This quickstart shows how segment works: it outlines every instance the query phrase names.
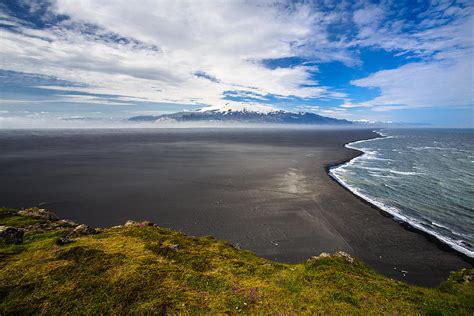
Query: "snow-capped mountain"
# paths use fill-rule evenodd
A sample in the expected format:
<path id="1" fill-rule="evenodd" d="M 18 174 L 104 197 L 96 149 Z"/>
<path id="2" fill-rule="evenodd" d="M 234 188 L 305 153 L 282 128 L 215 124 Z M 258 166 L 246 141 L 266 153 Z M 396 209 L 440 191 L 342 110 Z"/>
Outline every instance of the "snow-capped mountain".
<path id="1" fill-rule="evenodd" d="M 264 114 L 267 114 L 281 111 L 267 105 L 247 103 L 227 103 L 223 105 L 217 105 L 205 107 L 197 110 L 197 112 L 206 112 L 211 111 L 220 113 L 237 112 L 252 112 Z"/>
<path id="2" fill-rule="evenodd" d="M 230 122 L 253 123 L 297 124 L 314 124 L 337 125 L 347 125 L 353 123 L 349 121 L 327 117 L 308 112 L 292 112 L 279 110 L 267 105 L 240 103 L 229 103 L 219 106 L 209 106 L 197 110 L 180 112 L 155 116 L 138 116 L 132 117 L 128 120 L 135 121 L 143 121 L 147 122 L 158 121 L 195 122 L 211 121 Z"/>

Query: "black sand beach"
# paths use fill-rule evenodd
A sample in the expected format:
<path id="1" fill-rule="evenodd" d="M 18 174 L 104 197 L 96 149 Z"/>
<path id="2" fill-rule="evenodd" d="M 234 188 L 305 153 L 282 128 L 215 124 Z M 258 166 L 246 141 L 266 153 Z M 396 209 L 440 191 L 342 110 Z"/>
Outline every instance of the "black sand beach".
<path id="1" fill-rule="evenodd" d="M 433 286 L 446 279 L 450 271 L 472 266 L 453 252 L 442 249 L 423 235 L 406 229 L 347 191 L 327 175 L 326 166 L 350 159 L 359 153 L 343 147 L 346 142 L 376 137 L 375 133 L 363 130 L 203 129 L 176 129 L 172 130 L 90 130 L 0 131 L 0 175 L 2 182 L 0 193 L 0 205 L 10 207 L 42 206 L 57 213 L 61 217 L 68 218 L 96 226 L 118 225 L 129 219 L 147 219 L 165 227 L 176 229 L 192 235 L 211 235 L 239 245 L 263 257 L 284 262 L 300 262 L 323 252 L 345 251 L 358 257 L 377 270 L 387 276 L 417 284 Z"/>

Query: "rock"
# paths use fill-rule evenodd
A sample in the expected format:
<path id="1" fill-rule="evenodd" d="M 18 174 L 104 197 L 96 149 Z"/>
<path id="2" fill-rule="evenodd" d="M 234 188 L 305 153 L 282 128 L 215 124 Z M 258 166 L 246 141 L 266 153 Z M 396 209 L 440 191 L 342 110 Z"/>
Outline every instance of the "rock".
<path id="1" fill-rule="evenodd" d="M 52 221 L 56 221 L 59 219 L 55 214 L 44 209 L 34 208 L 28 208 L 30 209 L 19 210 L 17 214 L 21 216 L 27 216 L 32 217 L 38 219 L 42 219 Z"/>
<path id="2" fill-rule="evenodd" d="M 142 227 L 149 226 L 153 226 L 155 225 L 151 222 L 147 221 L 137 222 L 132 220 L 128 220 L 124 225 L 125 226 L 138 226 Z"/>
<path id="3" fill-rule="evenodd" d="M 33 230 L 43 229 L 45 227 L 44 224 L 40 223 L 36 223 L 29 225 L 24 228 L 28 231 Z"/>
<path id="4" fill-rule="evenodd" d="M 61 237 L 63 238 L 59 238 L 56 240 L 56 244 L 60 246 L 68 244 L 73 242 L 73 240 L 72 240 L 67 237 Z"/>
<path id="5" fill-rule="evenodd" d="M 42 223 L 42 229 L 49 230 L 61 229 L 68 228 L 74 228 L 78 226 L 79 224 L 74 222 L 70 220 L 65 220 L 61 219 L 53 222 L 50 222 Z"/>
<path id="6" fill-rule="evenodd" d="M 331 257 L 331 254 L 324 252 L 323 252 L 318 256 L 313 256 L 308 260 L 316 260 L 324 258 L 328 258 Z"/>
<path id="7" fill-rule="evenodd" d="M 471 271 L 470 274 L 467 274 L 463 275 L 463 283 L 467 284 L 468 283 L 472 282 L 472 281 L 474 278 L 474 271 Z"/>
<path id="8" fill-rule="evenodd" d="M 176 244 L 172 244 L 168 246 L 168 248 L 174 251 L 177 251 L 179 249 L 179 245 Z"/>
<path id="9" fill-rule="evenodd" d="M 72 233 L 74 234 L 81 235 L 85 235 L 96 234 L 97 232 L 94 228 L 87 226 L 89 225 L 82 224 L 73 229 Z"/>
<path id="10" fill-rule="evenodd" d="M 127 220 L 124 225 L 124 226 L 128 227 L 126 226 L 133 226 L 137 225 L 137 222 L 136 222 L 132 220 Z"/>
<path id="11" fill-rule="evenodd" d="M 345 252 L 341 251 L 338 251 L 337 253 L 331 254 L 324 252 L 322 253 L 318 256 L 313 256 L 308 260 L 316 260 L 326 258 L 344 258 L 345 260 L 346 261 L 352 264 L 354 262 L 354 258 L 350 255 Z"/>
<path id="12" fill-rule="evenodd" d="M 3 240 L 7 243 L 20 244 L 23 242 L 23 238 L 24 232 L 22 229 L 19 229 L 14 227 L 4 226 L 0 226 L 0 239 Z"/>
<path id="13" fill-rule="evenodd" d="M 348 253 L 341 251 L 339 251 L 336 253 L 336 257 L 340 257 L 344 258 L 347 262 L 352 263 L 354 262 L 354 258 L 350 255 Z"/>
<path id="14" fill-rule="evenodd" d="M 71 220 L 63 219 L 56 221 L 56 225 L 64 227 L 77 227 L 79 224 Z"/>

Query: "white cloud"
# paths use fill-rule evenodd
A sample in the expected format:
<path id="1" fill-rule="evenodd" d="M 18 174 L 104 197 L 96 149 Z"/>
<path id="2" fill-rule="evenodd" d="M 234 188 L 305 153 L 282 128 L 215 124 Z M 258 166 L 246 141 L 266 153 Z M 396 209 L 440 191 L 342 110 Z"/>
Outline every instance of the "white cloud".
<path id="1" fill-rule="evenodd" d="M 474 105 L 474 94 L 473 61 L 470 56 L 466 56 L 466 58 L 453 61 L 441 61 L 429 63 L 416 63 L 408 64 L 397 69 L 380 71 L 366 78 L 352 81 L 352 84 L 363 87 L 377 87 L 381 89 L 381 95 L 370 101 L 353 104 L 345 104 L 344 107 L 365 106 L 375 106 L 379 110 L 403 109 L 409 107 L 458 106 Z"/>
<path id="2" fill-rule="evenodd" d="M 381 48 L 387 51 L 398 52 L 397 56 L 412 58 L 413 62 L 394 69 L 380 71 L 358 80 L 353 80 L 351 84 L 362 87 L 380 88 L 380 96 L 365 102 L 352 102 L 348 99 L 341 107 L 345 108 L 366 107 L 372 107 L 376 111 L 398 110 L 416 107 L 427 107 L 474 106 L 474 80 L 473 76 L 474 70 L 473 56 L 474 52 L 474 39 L 472 30 L 474 29 L 474 13 L 473 6 L 468 5 L 463 7 L 450 1 L 435 2 L 428 10 L 418 13 L 419 22 L 408 22 L 398 18 L 380 23 L 382 5 L 377 7 L 377 12 L 364 11 L 354 13 L 354 19 L 361 28 L 353 45 Z M 397 12 L 386 12 L 392 14 Z"/>
<path id="3" fill-rule="evenodd" d="M 353 15 L 354 22 L 360 27 L 364 27 L 369 25 L 374 27 L 378 25 L 383 18 L 384 14 L 384 9 L 380 6 L 371 5 L 360 9 L 356 10 Z"/>
<path id="4" fill-rule="evenodd" d="M 308 7 L 301 6 L 286 10 L 274 5 L 253 5 L 249 2 L 143 1 L 138 5 L 130 5 L 130 1 L 76 1 L 58 0 L 54 8 L 57 13 L 70 15 L 71 20 L 58 27 L 42 30 L 21 28 L 21 32 L 13 32 L 5 29 L 1 30 L 0 67 L 9 70 L 50 75 L 63 79 L 87 84 L 74 90 L 91 93 L 118 94 L 141 98 L 154 102 L 198 103 L 213 104 L 221 102 L 224 91 L 238 90 L 261 95 L 272 94 L 281 96 L 316 97 L 325 93 L 327 89 L 320 87 L 300 87 L 312 83 L 308 72 L 316 70 L 314 66 L 269 69 L 262 65 L 258 60 L 293 56 L 296 52 L 292 47 L 297 43 L 303 43 L 310 35 L 316 17 Z M 81 23 L 92 23 L 101 27 L 103 33 L 111 32 L 140 41 L 147 45 L 126 44 L 103 40 L 99 37 L 83 33 Z M 219 80 L 213 81 L 195 75 L 196 72 L 204 72 Z"/>
<path id="5" fill-rule="evenodd" d="M 225 91 L 233 91 L 234 96 L 249 97 L 265 104 L 267 95 L 290 100 L 292 96 L 303 98 L 337 99 L 345 101 L 342 107 L 374 107 L 382 110 L 407 107 L 448 106 L 472 104 L 473 6 L 448 3 L 433 4 L 428 11 L 419 13 L 418 22 L 406 21 L 386 0 L 379 5 L 343 2 L 326 3 L 332 10 L 321 10 L 314 4 L 273 1 L 194 1 L 144 0 L 134 4 L 124 0 L 56 0 L 48 15 L 65 14 L 71 18 L 46 29 L 34 29 L 30 23 L 0 13 L 0 21 L 11 28 L 0 28 L 0 69 L 46 75 L 81 84 L 74 87 L 42 86 L 43 89 L 66 90 L 57 100 L 75 102 L 122 104 L 126 102 L 160 102 L 182 104 L 222 104 Z M 359 49 L 368 47 L 384 49 L 410 58 L 415 57 L 423 60 L 394 69 L 381 71 L 351 83 L 360 87 L 379 87 L 382 95 L 369 102 L 356 103 L 349 100 L 350 96 L 339 89 L 317 85 L 313 75 L 319 71 L 315 65 L 302 64 L 294 67 L 269 69 L 260 60 L 297 56 L 309 58 L 316 62 L 339 61 L 351 66 L 362 64 L 356 54 Z M 69 91 L 98 95 L 78 97 Z M 100 98 L 101 94 L 120 96 L 110 100 Z M 335 26 L 340 26 L 343 31 L 329 31 Z M 42 6 L 32 5 L 31 12 Z M 338 113 L 339 109 L 330 109 L 331 113 Z"/>

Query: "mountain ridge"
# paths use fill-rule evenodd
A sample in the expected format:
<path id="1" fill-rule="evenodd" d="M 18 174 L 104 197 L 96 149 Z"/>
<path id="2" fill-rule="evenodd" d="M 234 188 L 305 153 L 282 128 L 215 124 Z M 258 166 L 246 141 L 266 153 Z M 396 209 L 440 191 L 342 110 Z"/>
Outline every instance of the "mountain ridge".
<path id="1" fill-rule="evenodd" d="M 328 117 L 309 112 L 294 112 L 279 110 L 269 106 L 263 105 L 231 105 L 227 104 L 223 106 L 210 106 L 191 111 L 183 111 L 169 114 L 157 115 L 149 115 L 135 116 L 128 119 L 129 121 L 140 122 L 157 122 L 164 121 L 187 122 L 217 121 L 224 122 L 261 123 L 286 124 L 304 124 L 327 125 L 350 125 L 354 123 L 347 120 Z"/>

